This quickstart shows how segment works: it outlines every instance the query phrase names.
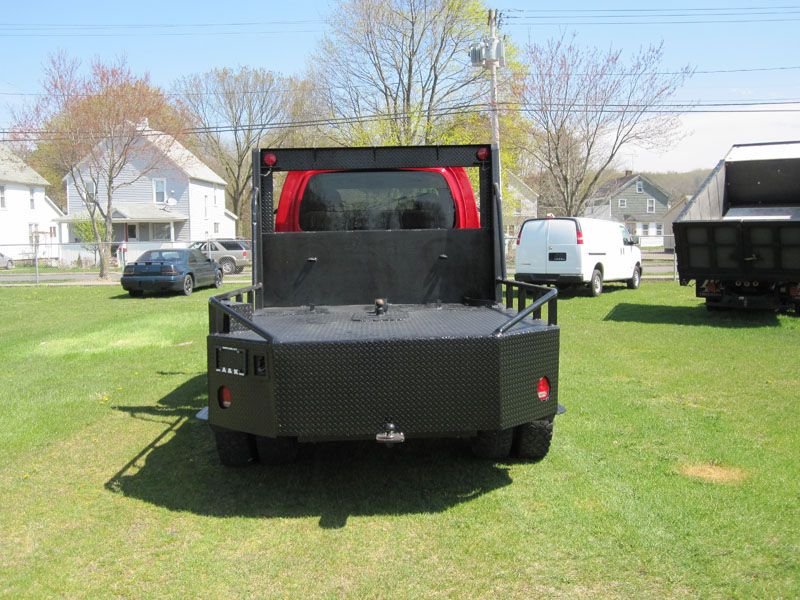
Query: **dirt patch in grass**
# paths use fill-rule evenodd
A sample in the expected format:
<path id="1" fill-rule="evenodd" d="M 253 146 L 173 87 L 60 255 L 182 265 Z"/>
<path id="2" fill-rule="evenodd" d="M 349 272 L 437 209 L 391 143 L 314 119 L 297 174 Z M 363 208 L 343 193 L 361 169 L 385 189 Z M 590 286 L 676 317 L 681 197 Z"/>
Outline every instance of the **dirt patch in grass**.
<path id="1" fill-rule="evenodd" d="M 747 473 L 742 469 L 734 467 L 729 467 L 707 463 L 685 465 L 680 468 L 680 472 L 684 475 L 713 483 L 740 483 L 747 477 Z"/>

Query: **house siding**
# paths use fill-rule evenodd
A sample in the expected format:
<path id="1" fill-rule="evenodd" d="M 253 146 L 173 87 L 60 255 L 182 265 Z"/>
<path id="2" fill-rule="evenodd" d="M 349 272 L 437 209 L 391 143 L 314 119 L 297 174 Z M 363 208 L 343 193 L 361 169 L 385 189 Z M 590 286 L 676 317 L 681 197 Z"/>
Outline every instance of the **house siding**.
<path id="1" fill-rule="evenodd" d="M 57 258 L 60 225 L 55 221 L 60 215 L 45 198 L 44 186 L 33 186 L 11 182 L 0 181 L 0 185 L 4 188 L 5 207 L 0 209 L 0 252 L 17 261 L 33 257 L 33 250 L 30 244 L 29 233 L 29 224 L 37 224 L 39 232 L 47 232 L 39 236 L 39 257 Z M 34 192 L 34 209 L 30 209 L 30 192 L 32 188 Z M 55 236 L 50 236 L 51 228 L 55 228 Z"/>
<path id="2" fill-rule="evenodd" d="M 669 209 L 669 198 L 648 182 L 643 179 L 643 190 L 641 194 L 636 191 L 635 179 L 623 189 L 609 197 L 611 220 L 627 223 L 632 222 L 648 223 L 653 222 L 660 222 Z M 654 200 L 655 212 L 647 212 L 647 201 L 650 199 Z M 619 208 L 619 199 L 624 199 L 627 204 L 625 208 Z"/>
<path id="3" fill-rule="evenodd" d="M 230 218 L 225 216 L 225 194 L 224 187 L 213 183 L 192 179 L 189 183 L 190 208 L 188 213 L 190 217 L 190 233 L 192 241 L 219 238 L 233 237 L 235 230 L 231 231 L 229 224 Z M 214 223 L 219 223 L 219 233 L 214 233 Z"/>

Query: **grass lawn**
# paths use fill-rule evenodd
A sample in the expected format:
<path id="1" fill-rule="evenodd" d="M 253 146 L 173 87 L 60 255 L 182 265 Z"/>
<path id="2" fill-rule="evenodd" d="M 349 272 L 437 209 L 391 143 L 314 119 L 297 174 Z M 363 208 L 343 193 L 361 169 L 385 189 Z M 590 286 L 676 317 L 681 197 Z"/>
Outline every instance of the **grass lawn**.
<path id="1" fill-rule="evenodd" d="M 129 298 L 116 287 L 0 288 L 0 595 L 11 597 L 266 597 L 532 597 L 794 597 L 800 593 L 800 402 L 800 319 L 792 316 L 707 313 L 690 288 L 646 281 L 638 291 L 609 286 L 601 298 L 569 297 L 560 300 L 561 347 L 560 400 L 569 410 L 557 419 L 552 453 L 540 464 L 491 464 L 471 459 L 462 441 L 411 441 L 393 451 L 373 444 L 325 444 L 306 448 L 297 465 L 226 470 L 218 464 L 209 429 L 191 417 L 205 402 L 205 342 L 208 289 L 191 296 Z"/>

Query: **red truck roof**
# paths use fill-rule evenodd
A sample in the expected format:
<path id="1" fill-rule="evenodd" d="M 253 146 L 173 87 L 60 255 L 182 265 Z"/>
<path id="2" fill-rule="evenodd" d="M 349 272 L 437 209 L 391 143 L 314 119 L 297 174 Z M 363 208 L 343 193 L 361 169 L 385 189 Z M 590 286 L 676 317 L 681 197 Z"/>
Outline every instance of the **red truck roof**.
<path id="1" fill-rule="evenodd" d="M 323 170 L 289 171 L 283 186 L 276 216 L 275 232 L 352 230 L 421 229 L 463 229 L 480 227 L 479 216 L 473 190 L 465 169 L 461 167 L 401 169 L 379 171 L 339 171 Z"/>

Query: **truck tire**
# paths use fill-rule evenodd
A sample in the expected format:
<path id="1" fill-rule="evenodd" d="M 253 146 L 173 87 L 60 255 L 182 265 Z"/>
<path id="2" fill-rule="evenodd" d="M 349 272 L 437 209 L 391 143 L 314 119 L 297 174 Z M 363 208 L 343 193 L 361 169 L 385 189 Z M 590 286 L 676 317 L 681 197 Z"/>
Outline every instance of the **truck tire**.
<path id="1" fill-rule="evenodd" d="M 592 297 L 597 297 L 602 293 L 603 289 L 603 278 L 602 273 L 599 269 L 595 269 L 592 274 L 589 284 L 589 292 Z"/>
<path id="2" fill-rule="evenodd" d="M 127 291 L 131 297 L 140 297 L 144 294 L 142 290 L 136 290 L 132 289 Z"/>
<path id="3" fill-rule="evenodd" d="M 214 430 L 218 455 L 221 463 L 226 466 L 235 467 L 245 466 L 254 463 L 256 457 L 255 446 L 253 438 L 250 434 L 239 432 Z"/>
<path id="4" fill-rule="evenodd" d="M 219 262 L 224 274 L 229 275 L 234 273 L 236 266 L 234 261 L 230 258 L 222 258 Z"/>
<path id="5" fill-rule="evenodd" d="M 293 462 L 296 458 L 298 450 L 298 444 L 296 438 L 286 437 L 271 438 L 262 436 L 256 436 L 256 444 L 258 456 L 260 463 L 266 465 L 278 465 Z"/>
<path id="6" fill-rule="evenodd" d="M 641 279 L 641 268 L 637 265 L 634 269 L 633 273 L 632 278 L 627 281 L 627 289 L 637 289 L 640 287 Z"/>
<path id="7" fill-rule="evenodd" d="M 182 287 L 182 291 L 183 295 L 188 296 L 192 294 L 194 286 L 194 281 L 191 275 L 187 274 L 183 280 Z"/>
<path id="8" fill-rule="evenodd" d="M 548 420 L 539 420 L 522 424 L 515 428 L 514 441 L 512 451 L 514 456 L 522 460 L 534 462 L 541 461 L 547 454 L 549 450 L 553 433 L 553 425 L 552 418 Z"/>
<path id="9" fill-rule="evenodd" d="M 500 460 L 508 457 L 511 451 L 514 437 L 514 428 L 509 429 L 481 431 L 471 440 L 471 448 L 473 453 L 477 458 L 484 459 Z"/>

